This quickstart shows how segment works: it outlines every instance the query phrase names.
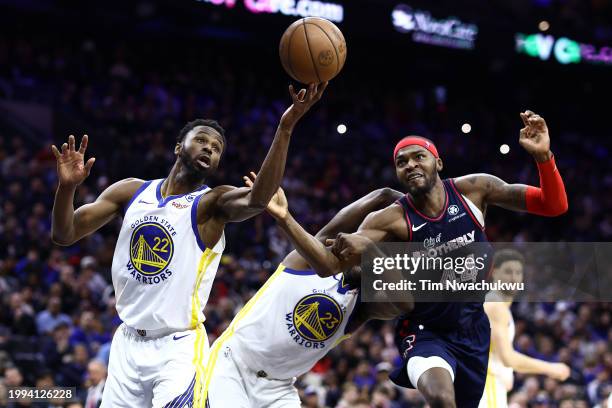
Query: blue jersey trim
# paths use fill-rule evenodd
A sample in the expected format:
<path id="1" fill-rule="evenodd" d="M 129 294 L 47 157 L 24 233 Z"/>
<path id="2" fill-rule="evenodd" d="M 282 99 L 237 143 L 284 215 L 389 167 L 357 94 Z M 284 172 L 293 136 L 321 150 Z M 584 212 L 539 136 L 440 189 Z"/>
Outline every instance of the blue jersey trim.
<path id="1" fill-rule="evenodd" d="M 186 195 L 198 192 L 208 187 L 207 185 L 203 185 L 196 190 L 192 192 L 178 195 L 171 195 L 165 198 L 162 197 L 161 191 L 161 187 L 163 183 L 166 179 L 162 179 L 158 184 L 156 188 L 156 197 L 158 201 L 158 208 L 164 207 L 170 201 L 175 199 L 180 198 Z"/>
<path id="2" fill-rule="evenodd" d="M 131 205 L 135 200 L 152 182 L 153 181 L 146 181 L 139 187 L 125 207 L 124 211 L 124 215 L 126 214 L 128 210 Z"/>
<path id="3" fill-rule="evenodd" d="M 316 272 L 313 270 L 298 270 L 285 267 L 282 271 L 293 275 L 305 276 L 312 275 L 316 275 Z"/>
<path id="4" fill-rule="evenodd" d="M 198 229 L 197 220 L 197 210 L 199 202 L 203 194 L 197 196 L 192 204 L 191 213 L 191 222 L 193 231 L 195 235 L 196 240 L 200 249 L 204 252 L 206 249 L 206 247 L 202 240 Z"/>

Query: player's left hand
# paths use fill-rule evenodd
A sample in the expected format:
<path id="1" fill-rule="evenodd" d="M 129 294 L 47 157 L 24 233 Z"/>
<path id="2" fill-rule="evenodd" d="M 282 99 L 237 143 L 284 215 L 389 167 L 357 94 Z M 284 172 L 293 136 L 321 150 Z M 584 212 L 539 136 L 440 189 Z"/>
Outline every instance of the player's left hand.
<path id="1" fill-rule="evenodd" d="M 550 151 L 550 139 L 548 129 L 545 120 L 537 114 L 529 110 L 519 114 L 525 126 L 520 131 L 519 144 L 533 156 L 536 161 L 543 162 L 549 160 L 552 155 Z"/>
<path id="2" fill-rule="evenodd" d="M 326 244 L 331 246 L 332 253 L 341 260 L 347 260 L 357 255 L 361 255 L 365 251 L 367 247 L 373 243 L 370 239 L 362 235 L 354 234 L 339 233 L 335 239 L 327 239 Z"/>
<path id="3" fill-rule="evenodd" d="M 281 118 L 280 126 L 285 128 L 292 129 L 299 120 L 316 102 L 320 100 L 329 82 L 324 82 L 320 84 L 309 84 L 308 89 L 309 90 L 303 89 L 296 93 L 292 85 L 289 85 L 289 90 L 292 100 L 292 104 L 284 113 Z"/>
<path id="4" fill-rule="evenodd" d="M 284 219 L 288 214 L 288 202 L 286 197 L 282 188 L 279 187 L 277 191 L 273 196 L 268 204 L 266 208 L 267 212 L 275 218 L 278 219 Z M 252 187 L 257 176 L 256 173 L 251 171 L 248 176 L 243 176 L 243 180 L 248 187 Z"/>

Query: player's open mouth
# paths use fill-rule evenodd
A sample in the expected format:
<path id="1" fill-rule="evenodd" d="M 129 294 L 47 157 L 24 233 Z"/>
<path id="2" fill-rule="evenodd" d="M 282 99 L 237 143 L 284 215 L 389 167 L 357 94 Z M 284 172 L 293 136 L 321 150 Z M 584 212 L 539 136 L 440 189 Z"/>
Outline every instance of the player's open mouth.
<path id="1" fill-rule="evenodd" d="M 206 156 L 201 156 L 195 161 L 202 167 L 206 168 L 210 167 L 210 157 Z"/>
<path id="2" fill-rule="evenodd" d="M 422 174 L 418 173 L 413 173 L 415 174 L 411 174 L 407 177 L 407 181 L 411 181 L 414 180 L 418 178 L 425 177 Z"/>

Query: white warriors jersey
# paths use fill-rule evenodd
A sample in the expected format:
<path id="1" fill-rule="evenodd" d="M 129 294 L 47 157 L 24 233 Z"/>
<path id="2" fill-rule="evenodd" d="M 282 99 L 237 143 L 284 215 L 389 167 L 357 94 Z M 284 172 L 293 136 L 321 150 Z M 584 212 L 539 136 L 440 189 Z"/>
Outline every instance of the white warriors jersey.
<path id="1" fill-rule="evenodd" d="M 197 227 L 197 208 L 200 198 L 210 190 L 206 185 L 189 194 L 163 197 L 161 193 L 162 179 L 145 182 L 134 195 L 126 208 L 122 225 L 115 249 L 112 267 L 112 277 L 116 298 L 116 306 L 119 316 L 125 324 L 134 328 L 148 330 L 169 329 L 186 330 L 195 328 L 204 321 L 203 309 L 208 299 L 225 244 L 224 234 L 213 248 L 206 248 L 199 235 Z"/>
<path id="2" fill-rule="evenodd" d="M 507 391 L 511 391 L 513 384 L 513 369 L 504 365 L 496 353 L 496 344 L 492 344 L 488 370 L 489 374 L 493 376 L 503 384 Z M 509 333 L 509 342 L 513 343 L 515 335 L 515 325 L 510 308 L 506 311 L 510 315 L 508 331 Z"/>
<path id="3" fill-rule="evenodd" d="M 255 371 L 264 370 L 270 378 L 281 379 L 288 379 L 305 373 L 334 346 L 349 336 L 345 331 L 358 300 L 358 289 L 349 287 L 344 281 L 342 273 L 322 279 L 312 270 L 294 270 L 286 267 L 281 264 L 276 271 L 236 317 L 228 329 L 233 353 L 237 353 L 240 359 Z"/>

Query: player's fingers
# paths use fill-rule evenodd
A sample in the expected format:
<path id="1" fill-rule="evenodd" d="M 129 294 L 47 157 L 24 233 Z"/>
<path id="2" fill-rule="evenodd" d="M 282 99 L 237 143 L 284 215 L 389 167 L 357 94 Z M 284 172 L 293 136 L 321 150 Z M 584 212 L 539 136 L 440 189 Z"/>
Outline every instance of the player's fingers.
<path id="1" fill-rule="evenodd" d="M 325 245 L 328 246 L 332 246 L 334 245 L 336 240 L 335 239 L 331 239 L 329 238 L 325 240 Z"/>
<path id="2" fill-rule="evenodd" d="M 242 178 L 246 185 L 250 187 L 252 184 L 252 180 L 247 176 L 243 176 Z"/>
<path id="3" fill-rule="evenodd" d="M 80 144 L 79 151 L 79 153 L 84 154 L 87 148 L 88 142 L 88 135 L 84 134 Z"/>
<path id="4" fill-rule="evenodd" d="M 254 171 L 251 171 L 250 174 L 251 178 L 254 180 L 256 179 L 257 175 Z"/>
<path id="5" fill-rule="evenodd" d="M 528 117 L 535 115 L 536 115 L 533 111 L 529 110 L 526 110 L 525 112 Z"/>
<path id="6" fill-rule="evenodd" d="M 51 148 L 52 152 L 56 158 L 57 159 L 59 159 L 61 154 L 55 145 L 51 145 Z"/>
<path id="7" fill-rule="evenodd" d="M 85 165 L 85 169 L 87 173 L 88 175 L 90 171 L 93 165 L 94 165 L 95 160 L 94 156 L 87 161 Z"/>
<path id="8" fill-rule="evenodd" d="M 75 139 L 74 135 L 70 135 L 68 141 L 68 146 L 70 151 L 75 151 Z"/>
<path id="9" fill-rule="evenodd" d="M 305 97 L 306 93 L 306 89 L 302 89 L 298 92 L 297 96 L 297 100 L 300 102 L 304 102 Z"/>
<path id="10" fill-rule="evenodd" d="M 522 120 L 525 126 L 528 126 L 528 118 L 526 114 L 524 113 L 520 113 L 521 120 Z"/>
<path id="11" fill-rule="evenodd" d="M 67 143 L 63 143 L 61 147 L 61 151 L 63 155 L 64 154 L 68 151 L 68 145 Z"/>
<path id="12" fill-rule="evenodd" d="M 318 89 L 317 96 L 320 99 L 322 95 L 327 87 L 329 83 L 329 81 L 324 81 L 326 82 L 321 83 Z"/>

